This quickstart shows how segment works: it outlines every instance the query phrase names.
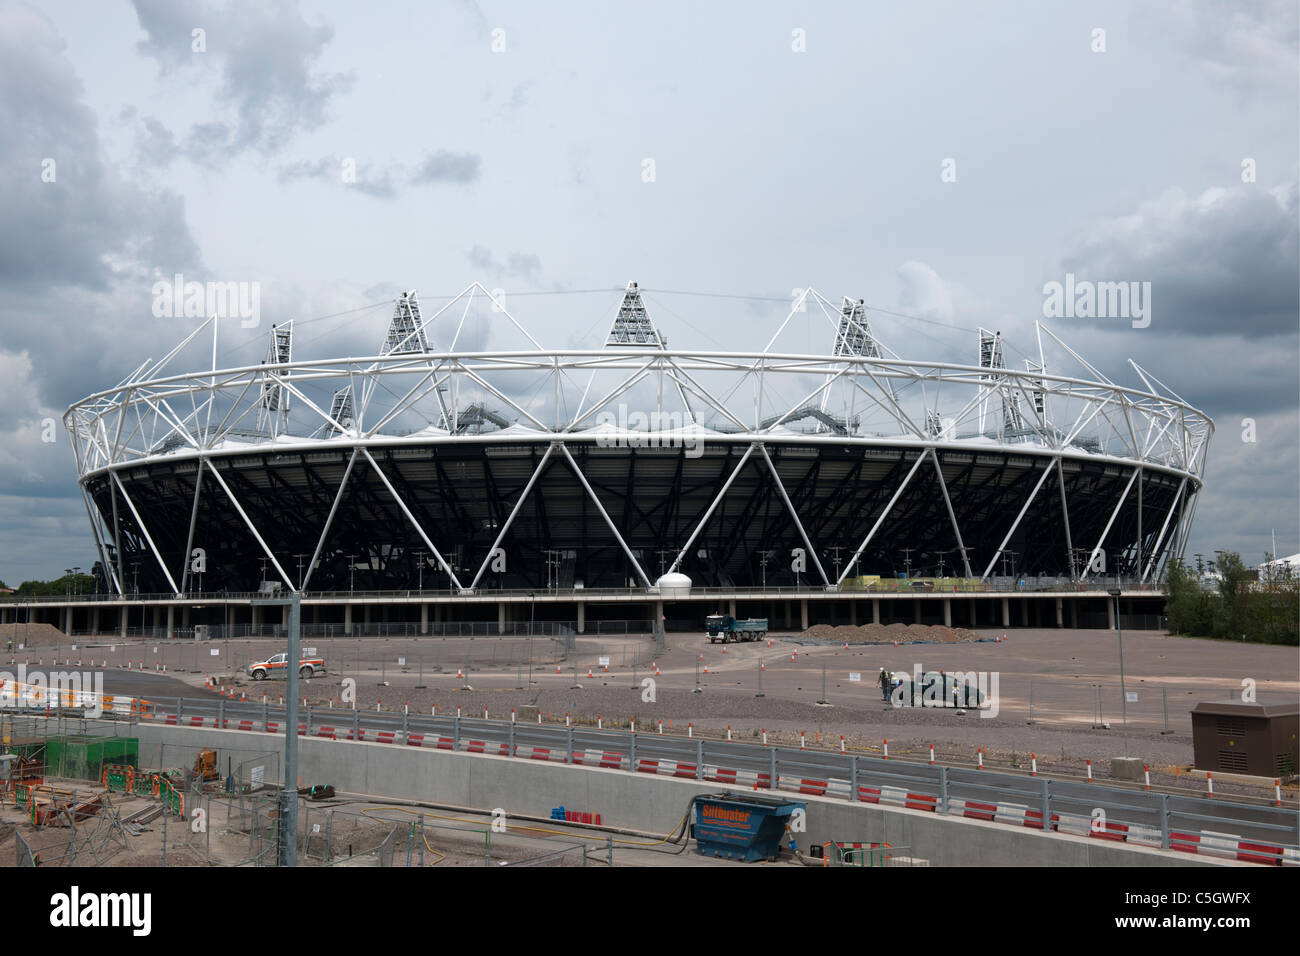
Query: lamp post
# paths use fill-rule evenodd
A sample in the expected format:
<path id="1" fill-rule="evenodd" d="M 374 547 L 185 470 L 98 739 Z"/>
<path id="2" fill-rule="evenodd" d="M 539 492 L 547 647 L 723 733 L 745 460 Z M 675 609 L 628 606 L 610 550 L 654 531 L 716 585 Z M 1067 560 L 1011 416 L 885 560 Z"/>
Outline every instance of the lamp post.
<path id="1" fill-rule="evenodd" d="M 297 852 L 298 782 L 298 683 L 300 662 L 301 608 L 299 592 L 295 592 L 284 598 L 255 598 L 249 603 L 253 606 L 287 606 L 289 610 L 289 621 L 287 629 L 286 680 L 286 716 L 283 757 L 284 776 L 280 799 L 279 860 L 281 866 L 296 866 Z"/>
<path id="2" fill-rule="evenodd" d="M 534 592 L 530 592 L 530 615 L 529 638 L 529 666 L 528 685 L 530 688 L 533 682 L 532 676 L 533 668 L 533 638 L 535 614 L 535 596 Z"/>
<path id="3" fill-rule="evenodd" d="M 1129 757 L 1129 746 L 1127 730 L 1126 708 L 1127 698 L 1124 674 L 1122 638 L 1122 624 L 1120 616 L 1120 600 L 1121 590 L 1113 587 L 1108 593 L 1115 599 L 1115 615 L 1118 638 L 1122 704 L 1122 716 L 1125 750 L 1125 757 Z"/>

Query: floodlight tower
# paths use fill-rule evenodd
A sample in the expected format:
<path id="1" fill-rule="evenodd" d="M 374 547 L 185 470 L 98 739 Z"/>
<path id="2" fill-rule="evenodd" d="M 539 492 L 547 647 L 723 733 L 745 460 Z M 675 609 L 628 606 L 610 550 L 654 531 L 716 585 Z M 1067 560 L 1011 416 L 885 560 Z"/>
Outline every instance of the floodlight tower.
<path id="1" fill-rule="evenodd" d="M 873 358 L 881 358 L 881 353 L 866 317 L 864 299 L 854 300 L 846 296 L 842 298 L 841 310 L 832 353 L 835 357 L 858 356 Z M 819 409 L 824 413 L 828 405 L 830 389 L 823 390 Z M 892 384 L 886 381 L 885 386 L 892 393 Z"/>
<path id="2" fill-rule="evenodd" d="M 645 347 L 666 352 L 668 341 L 655 326 L 647 311 L 637 281 L 628 281 L 619 308 L 605 342 L 607 348 Z M 680 397 L 687 421 L 694 422 L 695 416 L 685 389 L 680 379 L 669 371 Z M 666 366 L 661 362 L 659 366 L 660 379 L 659 390 L 659 410 L 662 414 L 662 377 Z"/>
<path id="3" fill-rule="evenodd" d="M 1023 431 L 1023 422 L 1018 395 L 1006 391 L 1004 375 L 998 374 L 996 370 L 1005 369 L 1001 332 L 991 332 L 981 327 L 978 331 L 979 341 L 979 367 L 990 371 L 980 375 L 981 381 L 995 383 L 1002 407 L 1002 436 Z M 986 424 L 988 397 L 986 392 L 979 401 L 979 431 L 983 435 Z"/>
<path id="4" fill-rule="evenodd" d="M 258 430 L 268 430 L 273 435 L 281 434 L 286 430 L 290 401 L 290 392 L 281 382 L 279 375 L 273 367 L 287 365 L 292 361 L 292 320 L 279 325 L 272 325 L 270 332 L 270 339 L 264 365 L 268 368 L 264 375 L 258 414 Z"/>

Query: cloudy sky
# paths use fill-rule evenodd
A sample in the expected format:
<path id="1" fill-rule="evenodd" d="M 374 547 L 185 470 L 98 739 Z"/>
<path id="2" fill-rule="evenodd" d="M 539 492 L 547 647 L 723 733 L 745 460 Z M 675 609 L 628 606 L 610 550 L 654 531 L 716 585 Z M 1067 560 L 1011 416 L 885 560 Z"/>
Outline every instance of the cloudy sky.
<path id="1" fill-rule="evenodd" d="M 1028 352 L 1048 281 L 1151 281 L 1152 321 L 1145 329 L 1112 320 L 1058 319 L 1052 328 L 1120 384 L 1138 385 L 1129 356 L 1217 422 L 1190 551 L 1237 550 L 1255 564 L 1276 538 L 1283 555 L 1300 551 L 1300 321 L 1297 6 L 1294 2 L 1078 3 L 671 3 L 384 2 L 361 4 L 252 0 L 0 3 L 0 563 L 0 578 L 11 584 L 95 561 L 68 437 L 45 426 L 78 398 L 111 385 L 185 335 L 197 320 L 154 317 L 151 292 L 158 277 L 259 283 L 264 320 L 315 319 L 314 337 L 377 345 L 387 311 L 349 312 L 416 286 L 428 303 L 478 280 L 513 294 L 612 289 L 633 278 L 652 288 L 760 297 L 749 300 L 658 295 L 650 308 L 677 346 L 747 343 L 776 329 L 794 287 L 865 298 L 878 336 L 904 356 L 974 361 L 973 328 L 988 325 Z M 546 344 L 595 343 L 618 296 L 609 291 L 527 298 L 513 308 Z M 231 331 L 221 358 L 255 362 L 264 348 L 265 328 Z"/>

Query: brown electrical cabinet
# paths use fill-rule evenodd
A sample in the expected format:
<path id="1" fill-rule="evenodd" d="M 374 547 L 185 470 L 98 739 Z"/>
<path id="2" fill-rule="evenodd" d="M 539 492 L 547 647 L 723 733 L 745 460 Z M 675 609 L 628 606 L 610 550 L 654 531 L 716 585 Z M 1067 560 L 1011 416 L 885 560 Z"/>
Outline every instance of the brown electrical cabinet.
<path id="1" fill-rule="evenodd" d="M 1298 743 L 1297 736 L 1300 731 L 1300 703 L 1273 704 L 1213 701 L 1199 703 L 1191 710 L 1193 730 L 1194 757 L 1196 769 L 1214 772 L 1247 774 L 1265 777 L 1288 777 L 1297 774 Z"/>

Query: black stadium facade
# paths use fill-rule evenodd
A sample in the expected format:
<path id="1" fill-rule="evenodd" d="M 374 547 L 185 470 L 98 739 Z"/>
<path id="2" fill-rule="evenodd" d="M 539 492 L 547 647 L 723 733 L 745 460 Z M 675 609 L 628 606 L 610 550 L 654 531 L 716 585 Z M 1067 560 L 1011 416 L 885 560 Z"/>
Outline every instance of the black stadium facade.
<path id="1" fill-rule="evenodd" d="M 267 586 L 307 592 L 433 590 L 461 594 L 512 590 L 651 589 L 665 572 L 682 572 L 699 588 L 874 587 L 875 577 L 961 579 L 966 584 L 1047 577 L 1077 582 L 1100 576 L 1157 581 L 1166 561 L 1182 554 L 1203 476 L 1212 423 L 1153 376 L 1132 362 L 1140 387 L 1113 384 L 1044 326 L 1020 370 L 1005 359 L 1003 336 L 980 329 L 969 365 L 901 358 L 873 335 L 864 306 L 854 299 L 833 303 L 809 289 L 796 301 L 786 322 L 819 322 L 822 339 L 791 351 L 781 333 L 742 352 L 669 349 L 633 282 L 619 298 L 612 328 L 596 349 L 544 349 L 477 283 L 427 319 L 414 292 L 400 296 L 380 354 L 360 358 L 295 359 L 292 323 L 273 328 L 265 360 L 255 365 L 174 373 L 173 355 L 72 406 L 66 414 L 107 589 L 120 594 L 247 593 Z M 520 333 L 521 349 L 479 352 L 456 351 L 465 314 L 488 305 L 492 320 Z M 458 328 L 449 348 L 435 351 L 427 334 L 439 323 Z"/>

